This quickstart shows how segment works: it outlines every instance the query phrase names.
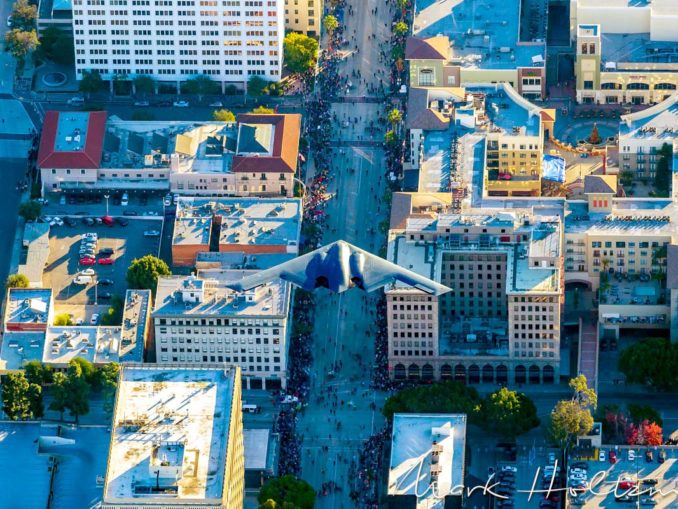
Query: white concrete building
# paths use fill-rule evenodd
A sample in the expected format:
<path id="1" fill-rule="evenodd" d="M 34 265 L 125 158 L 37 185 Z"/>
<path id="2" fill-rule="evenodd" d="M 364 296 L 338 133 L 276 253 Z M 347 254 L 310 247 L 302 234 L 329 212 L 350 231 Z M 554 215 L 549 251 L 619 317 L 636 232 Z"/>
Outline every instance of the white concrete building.
<path id="1" fill-rule="evenodd" d="M 289 329 L 288 325 L 291 291 L 289 284 L 279 279 L 246 292 L 238 293 L 226 287 L 227 283 L 238 280 L 252 272 L 239 270 L 210 270 L 199 272 L 199 277 L 172 276 L 159 279 L 153 316 L 155 335 L 156 363 L 163 364 L 180 362 L 202 366 L 206 362 L 240 366 L 246 388 L 277 388 L 286 386 L 287 350 Z"/>
<path id="2" fill-rule="evenodd" d="M 254 74 L 271 81 L 280 80 L 283 58 L 284 18 L 284 0 L 179 0 L 175 2 L 163 0 L 73 0 L 73 25 L 77 78 L 81 79 L 84 71 L 98 71 L 105 80 L 121 74 L 130 78 L 140 75 L 148 75 L 159 81 L 179 83 L 199 75 L 207 75 L 223 86 L 227 83 L 244 83 Z"/>

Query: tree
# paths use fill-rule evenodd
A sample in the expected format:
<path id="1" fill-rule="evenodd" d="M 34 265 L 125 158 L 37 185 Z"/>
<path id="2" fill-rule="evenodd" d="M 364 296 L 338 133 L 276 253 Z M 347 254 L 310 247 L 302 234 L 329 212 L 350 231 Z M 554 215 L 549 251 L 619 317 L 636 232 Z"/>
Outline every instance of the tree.
<path id="1" fill-rule="evenodd" d="M 325 16 L 323 20 L 323 26 L 331 38 L 332 36 L 339 26 L 339 22 L 335 16 L 330 14 Z"/>
<path id="2" fill-rule="evenodd" d="M 406 388 L 388 398 L 385 403 L 382 412 L 389 421 L 395 413 L 466 413 L 470 423 L 478 423 L 482 401 L 476 390 L 457 381 L 445 381 L 429 385 Z"/>
<path id="3" fill-rule="evenodd" d="M 254 75 L 249 78 L 247 86 L 247 94 L 252 97 L 259 97 L 263 95 L 266 87 L 268 86 L 269 82 L 257 75 Z"/>
<path id="4" fill-rule="evenodd" d="M 155 293 L 159 276 L 166 276 L 171 275 L 169 268 L 163 260 L 151 255 L 147 255 L 141 258 L 133 260 L 127 272 L 126 278 L 130 287 L 136 289 L 149 289 Z"/>
<path id="5" fill-rule="evenodd" d="M 27 395 L 29 401 L 30 417 L 32 418 L 39 419 L 43 417 L 44 413 L 44 407 L 42 391 L 42 386 L 38 384 L 34 383 L 29 383 Z"/>
<path id="6" fill-rule="evenodd" d="M 646 384 L 663 391 L 672 391 L 678 389 L 678 372 L 675 368 L 678 363 L 678 345 L 670 342 L 664 338 L 648 338 L 632 345 L 621 352 L 618 365 L 619 369 L 626 377 L 626 381 L 632 383 Z"/>
<path id="7" fill-rule="evenodd" d="M 36 30 L 25 31 L 15 28 L 5 33 L 5 48 L 16 60 L 22 64 L 26 56 L 31 52 L 36 50 L 39 45 L 39 41 Z"/>
<path id="8" fill-rule="evenodd" d="M 31 406 L 31 401 L 29 395 L 29 391 L 30 385 L 23 373 L 9 373 L 3 376 L 2 383 L 2 394 L 3 410 L 7 417 L 12 420 L 23 420 L 32 417 Z"/>
<path id="9" fill-rule="evenodd" d="M 40 216 L 41 212 L 41 204 L 35 200 L 31 200 L 22 203 L 19 208 L 19 215 L 23 217 L 27 221 L 34 221 Z"/>
<path id="10" fill-rule="evenodd" d="M 137 75 L 133 80 L 133 84 L 137 93 L 146 94 L 154 92 L 155 88 L 155 83 L 152 77 L 145 75 Z"/>
<path id="11" fill-rule="evenodd" d="M 57 326 L 69 326 L 73 325 L 72 319 L 70 314 L 66 313 L 62 313 L 60 314 L 55 316 L 54 321 L 54 325 Z"/>
<path id="12" fill-rule="evenodd" d="M 659 157 L 657 161 L 654 183 L 656 196 L 669 196 L 670 183 L 671 177 L 670 164 L 672 160 L 673 151 L 671 146 L 669 144 L 665 143 L 658 152 Z"/>
<path id="13" fill-rule="evenodd" d="M 236 118 L 234 114 L 229 110 L 225 109 L 221 109 L 213 112 L 212 116 L 214 121 L 231 122 L 235 122 Z"/>
<path id="14" fill-rule="evenodd" d="M 88 94 L 98 92 L 103 89 L 104 83 L 102 78 L 98 71 L 83 71 L 82 78 L 79 83 L 79 90 L 84 93 Z"/>
<path id="15" fill-rule="evenodd" d="M 540 422 L 537 416 L 537 410 L 532 400 L 522 393 L 503 388 L 489 395 L 483 402 L 482 411 L 482 418 L 485 429 L 498 434 L 508 439 L 513 439 L 517 436 L 526 432 L 533 428 L 538 426 Z"/>
<path id="16" fill-rule="evenodd" d="M 313 68 L 316 63 L 319 45 L 315 39 L 299 33 L 293 32 L 289 32 L 284 40 L 284 60 L 287 67 L 292 73 L 303 73 Z"/>
<path id="17" fill-rule="evenodd" d="M 632 421 L 636 424 L 639 424 L 645 420 L 659 424 L 661 426 L 664 424 L 660 414 L 655 409 L 647 405 L 628 404 L 627 409 Z"/>
<path id="18" fill-rule="evenodd" d="M 409 30 L 408 26 L 405 22 L 401 21 L 397 23 L 396 23 L 394 27 L 393 28 L 393 32 L 397 37 L 401 37 L 405 36 L 408 32 Z"/>
<path id="19" fill-rule="evenodd" d="M 400 123 L 402 120 L 402 112 L 396 108 L 393 108 L 388 114 L 388 121 L 392 124 L 394 125 Z"/>
<path id="20" fill-rule="evenodd" d="M 54 42 L 52 50 L 52 60 L 57 63 L 63 65 L 71 65 L 75 62 L 74 49 L 74 39 L 62 33 L 62 36 L 60 37 Z"/>
<path id="21" fill-rule="evenodd" d="M 594 422 L 592 412 L 597 407 L 597 396 L 594 390 L 588 387 L 587 380 L 584 375 L 580 375 L 570 380 L 569 385 L 574 394 L 570 400 L 559 401 L 551 412 L 547 430 L 552 439 L 563 448 L 569 447 L 576 437 L 587 434 L 593 427 Z"/>
<path id="22" fill-rule="evenodd" d="M 36 29 L 37 11 L 37 5 L 33 5 L 28 2 L 28 0 L 17 0 L 13 5 L 10 17 L 13 28 L 25 31 L 30 31 Z"/>
<path id="23" fill-rule="evenodd" d="M 206 75 L 200 75 L 192 79 L 186 81 L 183 85 L 183 92 L 189 94 L 198 95 L 200 101 L 203 95 L 217 94 L 219 85 L 208 76 Z"/>
<path id="24" fill-rule="evenodd" d="M 69 389 L 68 384 L 68 379 L 63 372 L 54 372 L 53 381 L 50 389 L 51 401 L 49 407 L 49 409 L 60 413 L 60 420 L 63 420 L 63 414 L 66 409 L 69 395 L 68 394 Z"/>
<path id="25" fill-rule="evenodd" d="M 256 114 L 273 114 L 275 113 L 274 109 L 263 106 L 257 106 L 257 107 L 253 109 L 251 113 Z"/>
<path id="26" fill-rule="evenodd" d="M 316 495 L 314 489 L 304 480 L 298 479 L 291 475 L 285 475 L 281 477 L 269 479 L 260 490 L 258 497 L 260 508 L 281 507 L 281 509 L 313 509 Z"/>
<path id="27" fill-rule="evenodd" d="M 594 123 L 590 134 L 587 141 L 595 145 L 599 144 L 601 142 L 601 138 L 598 131 L 597 125 L 598 124 Z"/>
<path id="28" fill-rule="evenodd" d="M 65 406 L 75 418 L 77 424 L 81 415 L 86 415 L 89 411 L 90 380 L 94 373 L 94 369 L 90 363 L 84 359 L 76 358 L 69 363 L 67 374 L 67 381 L 66 385 L 68 392 Z"/>
<path id="29" fill-rule="evenodd" d="M 23 274 L 18 273 L 14 274 L 8 276 L 5 283 L 5 289 L 14 288 L 29 288 L 29 281 L 27 277 Z"/>
<path id="30" fill-rule="evenodd" d="M 36 384 L 41 386 L 52 382 L 53 378 L 53 371 L 51 367 L 47 365 L 43 365 L 39 360 L 31 360 L 23 364 L 25 378 L 31 383 Z"/>
<path id="31" fill-rule="evenodd" d="M 121 325 L 122 321 L 123 309 L 124 305 L 124 301 L 122 297 L 118 295 L 113 295 L 111 301 L 110 305 L 106 312 L 102 315 L 101 320 L 101 324 L 107 326 L 114 326 Z"/>
<path id="32" fill-rule="evenodd" d="M 629 445 L 641 445 L 652 446 L 661 445 L 663 442 L 663 429 L 657 424 L 644 419 L 642 422 L 637 425 L 632 423 L 627 427 L 626 434 L 626 443 Z"/>

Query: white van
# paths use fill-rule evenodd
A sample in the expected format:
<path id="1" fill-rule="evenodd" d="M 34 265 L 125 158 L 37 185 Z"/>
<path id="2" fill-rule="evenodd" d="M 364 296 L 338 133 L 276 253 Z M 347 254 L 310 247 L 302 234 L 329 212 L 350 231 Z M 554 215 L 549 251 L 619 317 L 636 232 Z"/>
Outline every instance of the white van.
<path id="1" fill-rule="evenodd" d="M 127 193 L 123 193 L 121 200 L 121 205 L 123 206 L 127 206 L 129 202 L 128 194 Z"/>
<path id="2" fill-rule="evenodd" d="M 92 276 L 86 275 L 78 275 L 73 279 L 73 283 L 79 285 L 86 285 L 91 283 L 92 281 Z"/>
<path id="3" fill-rule="evenodd" d="M 260 408 L 256 405 L 243 403 L 242 408 L 243 412 L 250 413 L 260 413 Z"/>
<path id="4" fill-rule="evenodd" d="M 74 106 L 81 106 L 85 104 L 84 98 L 76 96 L 67 101 L 68 104 Z"/>

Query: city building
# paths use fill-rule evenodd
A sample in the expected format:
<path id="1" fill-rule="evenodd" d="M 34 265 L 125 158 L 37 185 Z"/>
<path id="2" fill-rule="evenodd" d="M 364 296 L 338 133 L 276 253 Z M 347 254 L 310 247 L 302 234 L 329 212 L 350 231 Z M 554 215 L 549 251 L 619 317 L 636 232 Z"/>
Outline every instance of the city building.
<path id="1" fill-rule="evenodd" d="M 408 39 L 404 58 L 409 61 L 410 85 L 422 87 L 457 87 L 472 84 L 484 84 L 507 83 L 516 90 L 518 94 L 529 99 L 541 99 L 545 96 L 546 20 L 546 2 L 532 2 L 528 8 L 521 8 L 522 3 L 518 0 L 492 3 L 492 16 L 481 16 L 478 4 L 474 0 L 444 1 L 416 0 L 414 4 L 413 36 Z"/>
<path id="2" fill-rule="evenodd" d="M 321 32 L 321 18 L 324 7 L 324 0 L 285 0 L 285 29 L 288 31 L 300 32 L 309 36 L 319 37 Z"/>
<path id="3" fill-rule="evenodd" d="M 672 158 L 678 139 L 678 94 L 674 93 L 667 99 L 658 104 L 635 113 L 622 116 L 619 128 L 619 162 L 621 171 L 634 173 L 634 178 L 641 180 L 652 180 L 656 177 L 657 164 L 661 156 L 660 152 L 664 146 L 668 144 L 669 150 L 667 156 Z M 669 172 L 671 169 L 673 160 L 669 160 Z"/>
<path id="4" fill-rule="evenodd" d="M 409 148 L 405 169 L 419 171 L 417 190 L 421 192 L 460 192 L 464 181 L 475 183 L 475 174 L 482 174 L 482 196 L 510 196 L 531 197 L 542 196 L 542 170 L 544 139 L 550 137 L 555 119 L 555 111 L 538 107 L 522 97 L 506 82 L 490 86 L 468 86 L 464 88 L 444 89 L 414 87 L 410 89 L 408 107 Z"/>
<path id="5" fill-rule="evenodd" d="M 252 115 L 248 114 L 239 115 L 236 123 L 172 121 L 125 121 L 116 117 L 106 118 L 106 112 L 64 112 L 48 111 L 45 116 L 38 158 L 44 192 L 64 190 L 170 191 L 180 194 L 212 196 L 292 196 L 297 165 L 301 118 L 298 114 Z"/>
<path id="6" fill-rule="evenodd" d="M 278 280 L 245 292 L 235 292 L 226 286 L 231 282 L 236 281 L 253 272 L 242 270 L 209 270 L 199 272 L 197 277 L 172 276 L 159 278 L 153 315 L 156 356 L 156 363 L 163 364 L 179 362 L 196 365 L 208 362 L 240 366 L 247 388 L 284 388 L 286 384 L 288 343 L 290 330 L 288 316 L 290 310 L 291 290 L 289 283 Z"/>
<path id="7" fill-rule="evenodd" d="M 72 36 L 72 0 L 40 0 L 38 3 L 38 11 L 37 24 L 38 32 L 41 33 L 48 27 L 56 27 Z"/>
<path id="8" fill-rule="evenodd" d="M 185 197 L 178 199 L 172 241 L 172 261 L 175 266 L 194 266 L 199 253 L 213 252 L 228 253 L 242 257 L 243 263 L 239 268 L 255 264 L 259 255 L 297 255 L 301 229 L 302 209 L 301 200 L 295 198 L 283 199 L 224 198 L 214 199 Z"/>
<path id="9" fill-rule="evenodd" d="M 156 5 L 147 0 L 126 1 L 92 5 L 82 0 L 73 0 L 73 25 L 75 48 L 76 77 L 81 80 L 84 72 L 96 71 L 106 80 L 112 80 L 116 75 L 131 79 L 140 76 L 148 76 L 159 82 L 177 84 L 203 74 L 221 85 L 223 94 L 226 85 L 235 83 L 245 86 L 250 76 L 259 76 L 270 81 L 280 81 L 282 68 L 284 28 L 284 0 L 235 0 L 224 2 L 186 0 Z"/>
<path id="10" fill-rule="evenodd" d="M 80 358 L 98 366 L 111 362 L 122 363 L 143 361 L 145 349 L 148 345 L 150 328 L 150 312 L 151 294 L 150 290 L 127 290 L 126 294 L 121 326 L 53 326 L 51 312 L 43 311 L 44 307 L 40 302 L 49 302 L 47 295 L 51 296 L 51 290 L 39 290 L 41 297 L 27 297 L 17 304 L 11 304 L 10 309 L 17 309 L 9 317 L 14 321 L 6 323 L 6 330 L 0 351 L 0 372 L 15 371 L 21 370 L 26 362 L 36 360 L 57 370 L 66 370 L 71 359 Z M 28 328 L 21 322 L 17 323 L 13 318 L 18 314 L 30 322 L 37 316 L 48 315 L 46 327 Z"/>
<path id="11" fill-rule="evenodd" d="M 261 428 L 263 429 L 244 429 L 243 433 L 244 437 L 244 458 L 245 480 L 245 490 L 246 494 L 257 494 L 268 478 L 277 476 L 278 466 L 278 459 L 280 452 L 277 438 L 277 434 L 273 434 L 270 429 Z"/>
<path id="12" fill-rule="evenodd" d="M 468 383 L 553 383 L 559 381 L 560 355 L 560 319 L 564 296 L 562 241 L 563 229 L 559 215 L 536 215 L 525 210 L 515 209 L 491 214 L 457 214 L 430 210 L 424 214 L 414 214 L 402 221 L 403 226 L 389 232 L 388 259 L 454 290 L 438 297 L 399 285 L 386 289 L 388 333 L 388 363 L 391 377 L 397 380 L 410 379 L 414 380 L 453 379 Z"/>
<path id="13" fill-rule="evenodd" d="M 617 339 L 625 329 L 668 329 L 676 316 L 676 307 L 671 305 L 671 288 L 668 284 L 667 265 L 668 251 L 676 241 L 677 208 L 671 199 L 635 198 L 618 198 L 615 176 L 587 176 L 585 182 L 586 201 L 568 200 L 565 212 L 565 282 L 570 283 L 583 283 L 599 293 L 598 311 L 601 337 Z"/>
<path id="14" fill-rule="evenodd" d="M 44 333 L 52 322 L 54 311 L 52 290 L 48 288 L 11 288 L 7 290 L 7 295 L 5 300 L 4 329 L 5 332 L 40 332 Z"/>
<path id="15" fill-rule="evenodd" d="M 581 103 L 612 104 L 618 103 L 651 104 L 660 102 L 675 92 L 678 85 L 678 70 L 675 57 L 678 46 L 678 32 L 674 29 L 678 15 L 678 5 L 672 0 L 651 0 L 645 1 L 623 0 L 572 0 L 570 14 L 571 36 L 576 45 L 576 100 Z"/>
<path id="16" fill-rule="evenodd" d="M 42 276 L 48 260 L 50 250 L 49 245 L 49 241 L 50 225 L 46 223 L 30 222 L 25 224 L 22 246 L 21 260 L 17 269 L 17 273 L 25 275 L 29 281 L 29 287 L 34 288 L 40 288 L 43 286 L 42 281 Z"/>
<path id="17" fill-rule="evenodd" d="M 102 509 L 116 509 L 149 507 L 163 509 L 187 507 L 242 509 L 244 495 L 244 462 L 240 373 L 237 367 L 226 368 L 212 364 L 197 366 L 174 364 L 160 366 L 130 364 L 121 366 L 117 391 L 103 493 Z"/>
<path id="18" fill-rule="evenodd" d="M 413 509 L 419 508 L 437 509 L 462 507 L 465 490 L 466 414 L 394 414 L 388 482 L 388 508 Z"/>

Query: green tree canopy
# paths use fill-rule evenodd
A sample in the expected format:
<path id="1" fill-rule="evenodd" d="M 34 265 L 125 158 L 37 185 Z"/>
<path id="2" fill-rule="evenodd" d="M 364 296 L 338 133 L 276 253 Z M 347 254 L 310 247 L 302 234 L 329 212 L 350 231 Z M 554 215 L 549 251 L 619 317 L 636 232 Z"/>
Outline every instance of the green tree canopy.
<path id="1" fill-rule="evenodd" d="M 53 381 L 50 390 L 51 401 L 48 408 L 60 413 L 60 419 L 63 420 L 63 414 L 66 409 L 69 395 L 68 379 L 63 372 L 55 372 L 53 376 Z"/>
<path id="2" fill-rule="evenodd" d="M 70 314 L 66 313 L 62 313 L 57 315 L 54 317 L 54 325 L 57 326 L 69 326 L 73 325 L 73 322 Z"/>
<path id="3" fill-rule="evenodd" d="M 273 114 L 275 113 L 274 109 L 263 106 L 258 106 L 252 110 L 251 113 L 258 114 Z"/>
<path id="4" fill-rule="evenodd" d="M 396 124 L 401 122 L 402 120 L 402 112 L 396 108 L 395 108 L 388 112 L 388 121 L 392 124 Z"/>
<path id="5" fill-rule="evenodd" d="M 5 283 L 5 289 L 14 288 L 29 288 L 29 281 L 27 277 L 23 274 L 18 273 L 14 274 L 8 276 Z"/>
<path id="6" fill-rule="evenodd" d="M 77 424 L 80 416 L 85 415 L 89 412 L 90 383 L 95 371 L 92 365 L 84 359 L 76 358 L 69 363 L 66 386 L 67 390 L 67 398 L 65 406 L 75 418 Z"/>
<path id="7" fill-rule="evenodd" d="M 79 83 L 79 91 L 86 93 L 94 93 L 98 92 L 103 89 L 104 83 L 102 78 L 98 71 L 83 71 L 82 78 Z"/>
<path id="8" fill-rule="evenodd" d="M 267 481 L 261 489 L 258 498 L 260 509 L 272 508 L 291 509 L 313 509 L 316 495 L 314 489 L 304 480 L 298 479 L 291 475 L 287 475 L 277 478 L 272 478 Z"/>
<path id="9" fill-rule="evenodd" d="M 573 392 L 572 399 L 559 401 L 551 412 L 547 430 L 552 440 L 564 448 L 568 447 L 576 437 L 587 434 L 593 427 L 593 418 L 592 411 L 597 407 L 597 396 L 594 390 L 588 387 L 587 380 L 584 375 L 580 375 L 570 380 L 569 385 Z"/>
<path id="10" fill-rule="evenodd" d="M 30 200 L 22 203 L 19 208 L 19 215 L 23 217 L 27 221 L 34 221 L 40 216 L 42 208 L 40 203 L 34 200 Z"/>
<path id="11" fill-rule="evenodd" d="M 225 109 L 221 109 L 213 112 L 212 116 L 214 121 L 231 122 L 235 122 L 236 118 L 233 112 L 229 110 Z"/>
<path id="12" fill-rule="evenodd" d="M 535 404 L 525 394 L 510 390 L 505 387 L 489 395 L 483 402 L 482 409 L 482 419 L 484 427 L 487 431 L 494 432 L 508 439 L 513 439 L 517 436 L 526 432 L 540 424 Z"/>
<path id="13" fill-rule="evenodd" d="M 166 276 L 171 275 L 170 269 L 164 261 L 152 255 L 147 255 L 141 258 L 133 260 L 129 267 L 126 278 L 130 287 L 136 289 L 149 289 L 155 293 L 159 276 Z"/>
<path id="14" fill-rule="evenodd" d="M 145 94 L 149 93 L 153 93 L 155 89 L 155 83 L 152 77 L 145 75 L 137 75 L 133 80 L 133 82 L 136 92 Z"/>
<path id="15" fill-rule="evenodd" d="M 44 385 L 52 382 L 53 378 L 53 371 L 51 367 L 47 365 L 43 365 L 39 360 L 32 360 L 24 363 L 24 374 L 29 383 L 33 383 L 39 385 Z"/>
<path id="16" fill-rule="evenodd" d="M 13 5 L 10 17 L 12 23 L 12 27 L 24 31 L 31 31 L 36 28 L 37 12 L 37 5 L 30 4 L 27 0 L 17 0 Z"/>
<path id="17" fill-rule="evenodd" d="M 112 326 L 121 325 L 124 305 L 124 300 L 121 296 L 117 295 L 113 295 L 111 299 L 110 305 L 106 312 L 102 315 L 101 320 L 101 325 Z"/>
<path id="18" fill-rule="evenodd" d="M 58 64 L 67 65 L 71 65 L 74 63 L 75 59 L 74 41 L 72 37 L 62 34 L 54 43 L 52 49 L 52 60 Z"/>
<path id="19" fill-rule="evenodd" d="M 21 62 L 23 62 L 26 56 L 31 52 L 36 50 L 39 45 L 39 41 L 36 30 L 32 30 L 26 31 L 14 28 L 5 33 L 5 49 L 16 59 Z"/>
<path id="20" fill-rule="evenodd" d="M 40 386 L 29 382 L 23 373 L 8 373 L 2 377 L 2 394 L 3 410 L 6 416 L 12 420 L 22 420 L 34 418 L 38 418 L 42 416 L 42 394 Z"/>
<path id="21" fill-rule="evenodd" d="M 325 16 L 323 20 L 323 26 L 330 36 L 336 31 L 339 26 L 338 20 L 335 16 L 330 14 Z"/>
<path id="22" fill-rule="evenodd" d="M 476 390 L 457 381 L 444 381 L 437 383 L 407 388 L 389 397 L 386 401 L 382 411 L 388 420 L 392 420 L 394 413 L 466 413 L 470 422 L 476 424 L 480 413 L 482 401 Z"/>
<path id="23" fill-rule="evenodd" d="M 200 75 L 187 81 L 181 86 L 184 93 L 197 95 L 199 96 L 215 94 L 219 92 L 219 84 L 206 75 Z"/>
<path id="24" fill-rule="evenodd" d="M 249 78 L 247 86 L 247 94 L 252 97 L 259 97 L 263 95 L 265 90 L 269 83 L 268 81 L 256 75 L 254 75 Z"/>
<path id="25" fill-rule="evenodd" d="M 636 425 L 640 424 L 644 420 L 663 426 L 663 420 L 659 412 L 652 407 L 647 405 L 628 404 L 627 409 L 631 419 Z"/>
<path id="26" fill-rule="evenodd" d="M 396 36 L 401 37 L 405 36 L 408 32 L 408 26 L 405 22 L 401 21 L 397 23 L 396 23 L 394 27 L 393 28 L 393 32 Z"/>
<path id="27" fill-rule="evenodd" d="M 289 32 L 284 40 L 284 60 L 287 67 L 292 73 L 304 73 L 315 66 L 319 46 L 317 41 L 313 38 L 296 32 Z"/>
<path id="28" fill-rule="evenodd" d="M 678 348 L 678 344 L 672 343 L 663 338 L 648 338 L 632 345 L 621 352 L 619 359 L 619 369 L 626 377 L 627 382 L 650 385 L 662 391 L 673 391 L 678 389 Z"/>

